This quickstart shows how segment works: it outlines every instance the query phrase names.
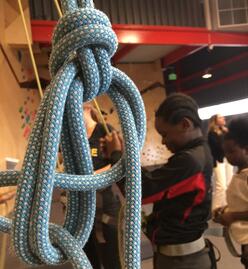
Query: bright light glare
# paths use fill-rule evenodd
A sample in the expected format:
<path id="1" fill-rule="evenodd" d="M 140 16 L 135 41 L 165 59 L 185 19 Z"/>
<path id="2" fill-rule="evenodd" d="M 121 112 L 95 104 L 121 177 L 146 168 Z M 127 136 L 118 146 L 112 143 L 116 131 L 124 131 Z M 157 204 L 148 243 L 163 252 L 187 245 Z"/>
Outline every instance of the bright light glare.
<path id="1" fill-rule="evenodd" d="M 207 73 L 203 75 L 202 74 L 202 78 L 207 79 L 212 77 L 212 74 L 211 73 Z"/>
<path id="2" fill-rule="evenodd" d="M 212 106 L 201 108 L 198 110 L 200 118 L 203 120 L 208 119 L 212 116 L 216 114 L 220 114 L 224 116 L 235 115 L 239 114 L 246 113 L 248 112 L 248 98 L 240 100 L 231 102 L 230 102 Z"/>
<path id="3" fill-rule="evenodd" d="M 125 43 L 135 44 L 139 43 L 139 39 L 137 35 L 132 35 L 128 34 L 130 35 L 126 35 L 122 37 L 122 42 Z"/>

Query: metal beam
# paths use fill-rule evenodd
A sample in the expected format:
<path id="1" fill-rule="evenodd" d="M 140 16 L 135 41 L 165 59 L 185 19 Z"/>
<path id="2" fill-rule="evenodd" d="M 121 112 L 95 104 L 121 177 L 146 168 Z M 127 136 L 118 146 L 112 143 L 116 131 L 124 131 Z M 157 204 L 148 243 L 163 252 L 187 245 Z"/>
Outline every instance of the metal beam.
<path id="1" fill-rule="evenodd" d="M 248 33 L 237 33 L 215 32 L 210 31 L 205 28 L 188 27 L 166 26 L 159 26 L 137 25 L 113 25 L 113 29 L 114 29 L 117 35 L 118 39 L 120 43 L 127 43 L 149 45 L 198 45 L 200 46 L 204 45 L 225 46 L 248 46 Z"/>
<path id="2" fill-rule="evenodd" d="M 164 57 L 162 59 L 162 66 L 163 68 L 172 64 L 190 55 L 195 53 L 200 50 L 206 47 L 207 46 L 183 46 L 173 51 Z"/>
<path id="3" fill-rule="evenodd" d="M 212 89 L 215 87 L 219 85 L 222 85 L 233 81 L 238 80 L 242 78 L 248 77 L 248 70 L 244 70 L 244 71 L 234 74 L 230 76 L 226 77 L 223 78 L 206 84 L 199 86 L 196 87 L 191 89 L 181 89 L 181 92 L 188 94 L 191 94 L 196 93 L 200 91 L 208 89 Z"/>
<path id="4" fill-rule="evenodd" d="M 52 36 L 53 31 L 57 23 L 57 21 L 38 20 L 31 20 L 31 26 L 32 36 L 33 42 L 49 44 L 51 44 Z"/>
<path id="5" fill-rule="evenodd" d="M 130 25 L 114 24 L 113 28 L 118 38 L 119 43 L 124 44 L 151 45 L 176 45 L 203 46 L 207 45 L 222 46 L 248 46 L 248 33 L 238 33 L 216 32 L 210 31 L 205 28 L 186 27 L 166 26 Z M 57 22 L 55 21 L 42 21 L 32 20 L 31 24 L 33 39 L 34 42 L 45 43 L 51 43 L 51 38 L 54 27 Z"/>
<path id="6" fill-rule="evenodd" d="M 123 58 L 127 55 L 133 50 L 137 47 L 138 47 L 138 44 L 126 44 L 128 45 L 124 45 L 124 47 L 123 47 L 117 51 L 113 58 L 113 63 L 116 64 Z"/>

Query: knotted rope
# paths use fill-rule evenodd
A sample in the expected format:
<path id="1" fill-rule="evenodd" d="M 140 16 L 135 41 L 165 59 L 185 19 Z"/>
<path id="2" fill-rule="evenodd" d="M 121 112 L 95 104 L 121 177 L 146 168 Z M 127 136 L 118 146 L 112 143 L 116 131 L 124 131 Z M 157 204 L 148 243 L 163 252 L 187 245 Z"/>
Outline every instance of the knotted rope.
<path id="1" fill-rule="evenodd" d="M 92 268 L 83 250 L 92 228 L 95 215 L 96 190 L 110 185 L 125 176 L 126 180 L 125 256 L 125 268 L 140 268 L 140 208 L 141 204 L 140 169 L 140 151 L 144 141 L 146 125 L 143 103 L 140 94 L 133 82 L 121 71 L 111 66 L 110 60 L 117 48 L 117 39 L 106 15 L 95 9 L 91 0 L 65 0 L 61 2 L 64 16 L 60 20 L 54 32 L 52 43 L 52 51 L 50 59 L 50 71 L 52 80 L 46 91 L 40 106 L 29 141 L 21 172 L 13 171 L 0 172 L 0 187 L 18 185 L 13 221 L 5 217 L 0 217 L 0 231 L 5 232 L 11 232 L 16 253 L 24 261 L 29 264 L 60 264 L 69 260 L 76 269 Z M 82 111 L 82 103 L 88 101 L 105 92 L 110 96 L 117 110 L 120 119 L 124 140 L 125 150 L 123 158 L 109 170 L 100 174 L 93 175 L 93 168 L 87 136 Z M 68 208 L 63 227 L 49 223 L 49 218 L 54 187 L 68 191 Z M 65 173 L 56 173 L 55 169 L 59 142 L 61 142 L 65 168 Z"/>

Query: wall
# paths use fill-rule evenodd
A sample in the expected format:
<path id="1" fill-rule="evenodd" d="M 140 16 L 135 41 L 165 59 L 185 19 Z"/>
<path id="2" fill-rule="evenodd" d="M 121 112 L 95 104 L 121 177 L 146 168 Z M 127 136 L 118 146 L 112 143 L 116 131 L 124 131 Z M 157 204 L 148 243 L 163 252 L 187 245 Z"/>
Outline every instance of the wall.
<path id="1" fill-rule="evenodd" d="M 0 39 L 1 43 L 0 58 L 0 80 L 1 84 L 0 89 L 0 171 L 6 170 L 6 165 L 5 158 L 9 157 L 21 160 L 16 168 L 20 170 L 24 156 L 29 136 L 36 111 L 40 101 L 37 90 L 33 90 L 21 89 L 18 82 L 26 81 L 29 77 L 28 70 L 26 70 L 25 59 L 20 57 L 22 48 L 25 46 L 26 40 L 24 35 L 23 26 L 19 16 L 19 12 L 17 6 L 17 1 L 3 0 L 5 1 L 0 1 Z M 12 210 L 14 200 L 10 200 L 7 212 L 4 204 L 0 204 L 0 215 L 8 213 L 8 210 Z M 7 193 L 11 194 L 15 188 L 11 187 L 7 187 L 5 188 L 0 188 L 0 196 Z M 27 19 L 28 17 L 27 1 L 22 1 Z M 6 55 L 10 62 L 17 77 L 14 76 L 12 71 L 6 58 Z"/>
<path id="2" fill-rule="evenodd" d="M 1 83 L 0 98 L 0 122 L 1 126 L 0 139 L 0 168 L 1 170 L 5 169 L 5 157 L 10 157 L 20 159 L 19 169 L 23 159 L 27 143 L 28 136 L 30 132 L 34 118 L 40 99 L 36 90 L 29 90 L 20 88 L 19 83 L 33 78 L 33 76 L 27 68 L 27 62 L 29 62 L 29 55 L 23 52 L 23 48 L 26 48 L 27 41 L 26 40 L 24 29 L 20 16 L 17 1 L 5 0 L 0 3 L 0 38 L 1 42 L 0 59 L 0 79 Z M 27 23 L 29 25 L 29 16 L 28 1 L 24 0 L 22 3 Z M 29 32 L 30 34 L 30 27 L 28 27 Z"/>
<path id="3" fill-rule="evenodd" d="M 0 168 L 1 170 L 5 169 L 5 157 L 10 157 L 20 159 L 21 163 L 23 159 L 27 143 L 28 135 L 30 132 L 35 113 L 37 109 L 39 102 L 39 98 L 37 95 L 37 90 L 33 90 L 21 89 L 15 80 L 5 59 L 1 51 L 0 54 L 0 79 L 1 83 L 0 98 L 0 124 L 1 128 L 0 137 Z"/>
<path id="4" fill-rule="evenodd" d="M 161 102 L 165 97 L 165 89 L 161 87 L 156 87 L 153 89 L 145 91 L 153 84 L 157 83 L 163 84 L 163 80 L 162 73 L 159 61 L 158 62 L 141 64 L 119 64 L 117 67 L 126 73 L 135 83 L 140 91 L 141 91 L 145 106 L 147 117 L 147 133 L 145 145 L 143 149 L 142 154 L 141 160 L 143 166 L 147 166 L 160 164 L 166 161 L 170 154 L 161 143 L 161 138 L 157 133 L 154 127 L 154 114 L 157 108 Z M 116 128 L 120 131 L 120 127 L 117 114 L 116 115 L 115 109 L 109 98 L 106 96 L 102 96 L 97 98 L 102 111 L 104 112 L 105 119 Z"/>

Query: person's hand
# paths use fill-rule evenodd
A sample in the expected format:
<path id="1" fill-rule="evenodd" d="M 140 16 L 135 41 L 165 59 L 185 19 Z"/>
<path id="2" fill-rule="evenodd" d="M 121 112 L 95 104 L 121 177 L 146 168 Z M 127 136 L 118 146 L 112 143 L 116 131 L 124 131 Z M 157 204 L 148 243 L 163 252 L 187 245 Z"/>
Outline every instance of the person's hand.
<path id="1" fill-rule="evenodd" d="M 112 131 L 111 134 L 106 136 L 100 140 L 101 144 L 101 148 L 104 153 L 104 155 L 108 158 L 110 158 L 112 153 L 116 151 L 124 152 L 123 151 L 123 141 L 121 137 L 120 137 L 116 131 Z"/>
<path id="2" fill-rule="evenodd" d="M 218 218 L 223 212 L 223 207 L 219 207 L 215 209 L 214 209 L 212 213 L 212 217 L 215 222 L 218 222 Z"/>
<path id="3" fill-rule="evenodd" d="M 228 132 L 228 128 L 226 126 L 222 126 L 221 128 L 222 132 L 227 133 Z"/>
<path id="4" fill-rule="evenodd" d="M 224 212 L 226 208 L 226 206 L 224 207 L 219 207 L 214 210 L 213 209 L 212 215 L 213 221 L 218 222 L 216 223 L 220 223 L 221 216 Z"/>
<path id="5" fill-rule="evenodd" d="M 219 223 L 223 225 L 224 226 L 228 226 L 232 224 L 233 222 L 234 221 L 232 212 L 225 212 L 221 214 L 219 219 Z"/>
<path id="6" fill-rule="evenodd" d="M 217 209 L 213 211 L 213 220 L 218 223 L 222 224 L 224 226 L 228 226 L 234 221 L 232 212 L 229 212 L 225 211 L 226 207 L 221 207 L 223 208 L 217 208 Z"/>

